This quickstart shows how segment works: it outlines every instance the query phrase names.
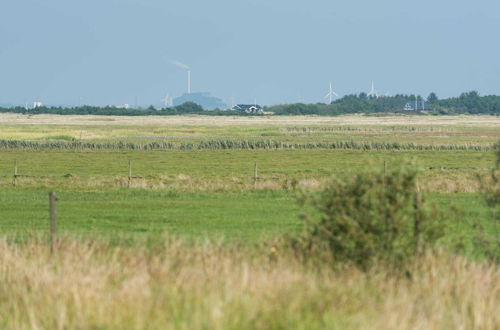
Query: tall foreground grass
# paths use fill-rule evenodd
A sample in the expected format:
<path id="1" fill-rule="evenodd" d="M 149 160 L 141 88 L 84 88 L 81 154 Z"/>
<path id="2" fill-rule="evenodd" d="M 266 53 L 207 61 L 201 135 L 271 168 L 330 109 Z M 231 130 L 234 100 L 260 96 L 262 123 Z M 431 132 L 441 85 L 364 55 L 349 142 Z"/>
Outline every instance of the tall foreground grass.
<path id="1" fill-rule="evenodd" d="M 411 276 L 402 277 L 382 268 L 374 267 L 368 273 L 347 267 L 335 270 L 327 266 L 305 265 L 278 248 L 263 247 L 252 249 L 214 243 L 186 244 L 180 241 L 166 239 L 163 244 L 150 249 L 138 247 L 111 246 L 105 243 L 63 239 L 52 256 L 48 245 L 36 239 L 27 243 L 11 243 L 3 239 L 0 243 L 0 328 L 11 329 L 243 329 L 293 328 L 312 329 L 316 328 L 403 329 L 498 329 L 500 322 L 500 272 L 494 265 L 474 263 L 462 258 L 443 254 L 426 254 L 409 267 Z"/>

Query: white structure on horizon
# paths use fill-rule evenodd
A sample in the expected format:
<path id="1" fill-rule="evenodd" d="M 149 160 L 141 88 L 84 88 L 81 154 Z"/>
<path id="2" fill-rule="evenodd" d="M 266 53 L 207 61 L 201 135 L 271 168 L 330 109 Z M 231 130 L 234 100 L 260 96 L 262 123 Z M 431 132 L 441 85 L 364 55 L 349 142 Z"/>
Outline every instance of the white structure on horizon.
<path id="1" fill-rule="evenodd" d="M 42 107 L 44 106 L 43 102 L 39 101 L 35 101 L 34 103 L 33 101 L 33 108 L 37 108 Z"/>
<path id="2" fill-rule="evenodd" d="M 367 95 L 369 97 L 371 97 L 378 98 L 379 96 L 375 89 L 374 81 L 372 80 L 371 90 L 370 91 Z"/>
<path id="3" fill-rule="evenodd" d="M 330 93 L 326 94 L 325 98 L 329 98 L 329 104 L 331 104 L 333 99 L 333 97 L 338 97 L 338 94 L 333 90 L 332 86 L 332 82 L 330 80 L 329 85 L 329 92 Z"/>
<path id="4" fill-rule="evenodd" d="M 169 95 L 171 94 L 168 94 L 161 100 L 164 105 L 166 108 L 174 106 L 173 105 L 173 98 Z"/>

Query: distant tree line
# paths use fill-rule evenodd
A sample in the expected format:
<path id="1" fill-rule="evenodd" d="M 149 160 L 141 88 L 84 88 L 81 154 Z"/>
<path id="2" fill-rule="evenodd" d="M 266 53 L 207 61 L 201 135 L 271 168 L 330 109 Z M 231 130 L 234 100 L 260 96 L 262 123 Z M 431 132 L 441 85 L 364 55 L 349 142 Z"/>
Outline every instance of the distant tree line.
<path id="1" fill-rule="evenodd" d="M 392 96 L 370 97 L 363 93 L 359 94 L 347 95 L 329 104 L 318 103 L 316 104 L 295 104 L 279 105 L 268 108 L 267 111 L 271 111 L 278 115 L 305 115 L 309 114 L 322 115 L 335 115 L 359 113 L 408 113 L 403 109 L 407 103 L 413 106 L 416 102 L 420 108 L 424 104 L 431 114 L 487 114 L 500 115 L 500 96 L 491 95 L 487 96 L 480 96 L 478 92 L 473 91 L 471 92 L 463 93 L 458 97 L 443 99 L 439 99 L 435 93 L 432 93 L 425 99 L 417 95 L 408 95 L 400 94 Z"/>
<path id="2" fill-rule="evenodd" d="M 151 106 L 146 109 L 120 108 L 109 106 L 104 107 L 90 106 L 68 107 L 48 107 L 44 106 L 35 108 L 13 107 L 8 108 L 0 107 L 0 113 L 16 113 L 32 115 L 41 114 L 75 115 L 104 115 L 127 116 L 145 116 L 149 115 L 160 116 L 164 116 L 184 114 L 201 114 L 233 116 L 238 115 L 250 115 L 236 111 L 225 111 L 221 110 L 207 111 L 197 104 L 192 102 L 187 102 L 185 103 L 174 107 L 158 109 L 152 106 Z"/>
<path id="3" fill-rule="evenodd" d="M 406 104 L 424 104 L 431 114 L 485 114 L 500 115 L 500 96 L 493 95 L 481 96 L 475 91 L 463 93 L 458 97 L 439 99 L 436 94 L 432 93 L 425 99 L 417 95 L 398 94 L 393 96 L 371 97 L 364 93 L 347 95 L 329 104 L 320 103 L 312 104 L 299 103 L 273 106 L 265 109 L 267 113 L 271 112 L 277 115 L 319 115 L 330 116 L 359 113 L 408 113 L 404 109 Z M 221 116 L 254 116 L 259 114 L 250 114 L 243 111 L 221 110 L 207 111 L 195 103 L 189 102 L 174 107 L 158 109 L 152 106 L 146 109 L 125 109 L 108 106 L 104 107 L 87 106 L 73 107 L 41 107 L 30 109 L 20 107 L 0 108 L 0 113 L 45 114 L 78 115 L 106 115 L 139 116 L 149 115 L 160 116 L 187 114 L 199 114 Z"/>

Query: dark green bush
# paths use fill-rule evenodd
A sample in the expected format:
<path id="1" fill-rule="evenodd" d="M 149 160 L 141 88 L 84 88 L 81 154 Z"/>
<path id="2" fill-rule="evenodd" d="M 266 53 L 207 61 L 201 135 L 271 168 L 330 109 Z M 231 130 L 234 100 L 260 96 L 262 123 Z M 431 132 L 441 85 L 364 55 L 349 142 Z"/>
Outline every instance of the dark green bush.
<path id="1" fill-rule="evenodd" d="M 496 218 L 500 221 L 500 214 L 498 209 L 500 206 L 500 141 L 495 144 L 493 148 L 495 152 L 496 156 L 496 161 L 495 166 L 492 170 L 490 174 L 490 180 L 488 184 L 483 184 L 482 186 L 485 199 L 488 205 L 496 210 Z"/>
<path id="2" fill-rule="evenodd" d="M 475 244 L 479 246 L 484 252 L 488 259 L 492 260 L 500 264 L 500 228 L 499 230 L 500 222 L 500 141 L 493 146 L 496 156 L 496 162 L 494 167 L 486 178 L 479 176 L 479 179 L 482 193 L 485 201 L 491 210 L 494 221 L 493 235 L 489 235 L 483 224 L 479 223 L 476 225 L 479 230 L 479 234 L 475 238 Z"/>
<path id="3" fill-rule="evenodd" d="M 376 260 L 396 266 L 401 266 L 409 261 L 426 247 L 435 242 L 443 233 L 444 226 L 440 216 L 428 206 L 417 185 L 418 172 L 409 165 L 389 170 L 376 170 L 344 178 L 336 178 L 320 192 L 303 198 L 303 202 L 314 207 L 316 216 L 306 216 L 306 224 L 300 237 L 293 240 L 293 245 L 304 258 L 322 257 L 335 262 L 352 263 L 364 269 L 369 268 Z"/>

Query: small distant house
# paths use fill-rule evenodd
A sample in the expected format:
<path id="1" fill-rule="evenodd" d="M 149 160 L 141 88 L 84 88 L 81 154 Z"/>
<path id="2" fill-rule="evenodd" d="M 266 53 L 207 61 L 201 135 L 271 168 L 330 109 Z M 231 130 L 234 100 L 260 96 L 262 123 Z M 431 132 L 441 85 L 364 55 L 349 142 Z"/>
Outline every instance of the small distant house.
<path id="1" fill-rule="evenodd" d="M 242 111 L 246 113 L 261 114 L 265 113 L 264 112 L 264 109 L 259 105 L 253 104 L 255 105 L 239 104 L 232 107 L 231 110 L 236 111 Z"/>
<path id="2" fill-rule="evenodd" d="M 412 102 L 409 102 L 405 104 L 404 111 L 415 111 L 414 107 L 415 106 L 410 103 Z"/>
<path id="3" fill-rule="evenodd" d="M 415 101 L 416 102 L 407 102 L 405 105 L 403 110 L 409 112 L 424 112 L 424 113 L 428 112 L 432 110 L 432 106 L 431 106 L 424 101 L 423 100 L 419 102 Z"/>

